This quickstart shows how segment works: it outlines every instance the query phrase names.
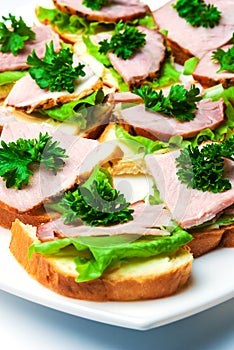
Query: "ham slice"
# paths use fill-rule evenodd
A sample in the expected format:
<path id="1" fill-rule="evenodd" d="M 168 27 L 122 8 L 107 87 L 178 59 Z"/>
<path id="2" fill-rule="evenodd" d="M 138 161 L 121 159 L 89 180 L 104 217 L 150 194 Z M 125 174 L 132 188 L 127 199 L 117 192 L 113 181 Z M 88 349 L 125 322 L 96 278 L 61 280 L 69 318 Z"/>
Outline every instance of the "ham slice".
<path id="1" fill-rule="evenodd" d="M 212 219 L 226 208 L 234 203 L 234 163 L 230 161 L 226 161 L 226 165 L 224 177 L 227 177 L 231 183 L 232 187 L 231 189 L 220 193 L 205 192 L 195 189 L 187 188 L 186 184 L 182 184 L 179 180 L 176 174 L 177 170 L 175 160 L 179 155 L 180 151 L 178 150 L 159 155 L 146 155 L 146 163 L 154 179 L 162 200 L 173 217 L 181 227 L 187 229 L 196 226 Z"/>
<path id="2" fill-rule="evenodd" d="M 201 58 L 196 67 L 193 73 L 193 75 L 194 79 L 201 83 L 203 85 L 209 87 L 207 86 L 212 86 L 217 84 L 221 84 L 226 88 L 227 88 L 234 85 L 234 72 L 227 71 L 223 71 L 217 72 L 220 68 L 220 64 L 215 62 L 211 59 L 213 50 L 207 53 Z M 226 51 L 233 46 L 231 45 L 226 45 L 220 48 Z"/>
<path id="3" fill-rule="evenodd" d="M 103 7 L 99 10 L 95 11 L 83 5 L 83 0 L 53 0 L 55 6 L 62 11 L 71 14 L 73 14 L 84 17 L 88 20 L 93 21 L 91 20 L 102 22 L 117 22 L 121 20 L 125 21 L 141 17 L 145 15 L 149 11 L 149 7 L 137 0 L 128 0 L 130 1 L 122 0 L 114 0 L 108 1 L 108 5 Z"/>
<path id="4" fill-rule="evenodd" d="M 123 155 L 118 146 L 111 143 L 102 144 L 95 140 L 86 139 L 76 136 L 71 136 L 53 128 L 31 123 L 27 124 L 18 122 L 12 122 L 4 126 L 1 137 L 6 143 L 17 140 L 19 138 L 27 139 L 38 138 L 40 132 L 47 133 L 52 136 L 54 141 L 58 141 L 60 146 L 66 150 L 66 154 L 70 157 L 64 159 L 65 163 L 63 169 L 55 175 L 51 172 L 47 170 L 42 166 L 35 170 L 34 174 L 30 179 L 29 185 L 20 190 L 13 188 L 6 188 L 6 185 L 2 178 L 0 178 L 0 194 L 1 206 L 13 208 L 18 212 L 25 212 L 39 206 L 51 197 L 58 195 L 62 191 L 69 189 L 83 178 L 88 176 L 96 164 L 103 164 L 114 158 L 119 158 Z"/>
<path id="5" fill-rule="evenodd" d="M 75 83 L 76 83 L 75 91 L 72 94 L 66 91 L 56 92 L 51 92 L 47 89 L 41 89 L 37 84 L 31 77 L 30 75 L 25 76 L 16 82 L 14 86 L 4 102 L 5 106 L 11 106 L 16 108 L 23 109 L 30 113 L 34 110 L 41 109 L 47 109 L 55 106 L 59 104 L 64 103 L 84 97 L 89 95 L 102 86 L 102 84 L 98 76 L 96 76 L 87 64 L 84 69 L 86 75 L 77 79 Z M 74 64 L 78 66 L 78 63 L 84 64 L 85 63 L 74 54 Z"/>
<path id="6" fill-rule="evenodd" d="M 168 39 L 168 43 L 172 48 L 175 58 L 178 63 L 183 64 L 186 59 L 193 56 L 200 58 L 207 52 L 228 43 L 231 38 L 234 30 L 233 0 L 213 0 L 205 1 L 206 3 L 213 4 L 223 13 L 219 25 L 213 28 L 195 27 L 191 26 L 186 20 L 180 17 L 175 9 L 170 6 L 176 2 L 172 0 L 165 5 L 154 12 L 153 15 L 156 23 L 160 30 L 164 29 L 168 31 L 167 37 Z"/>
<path id="7" fill-rule="evenodd" d="M 144 104 L 140 104 L 129 108 L 124 109 L 118 112 L 118 122 L 129 125 L 135 129 L 136 134 L 145 135 L 145 136 L 154 140 L 157 139 L 164 141 L 168 141 L 172 136 L 179 135 L 185 138 L 194 136 L 199 132 L 207 128 L 214 129 L 224 120 L 224 102 L 221 98 L 219 101 L 214 102 L 209 99 L 203 99 L 196 104 L 198 108 L 195 112 L 195 118 L 190 121 L 180 121 L 157 112 L 146 110 Z"/>
<path id="8" fill-rule="evenodd" d="M 130 59 L 124 60 L 118 57 L 114 53 L 109 53 L 108 56 L 112 64 L 115 69 L 122 77 L 128 86 L 132 86 L 141 83 L 147 79 L 151 79 L 158 75 L 162 62 L 164 61 L 166 49 L 164 45 L 164 39 L 161 33 L 155 30 L 140 26 L 136 27 L 146 35 L 145 40 L 146 40 L 146 44 L 134 54 Z"/>
<path id="9" fill-rule="evenodd" d="M 99 226 L 95 227 L 87 225 L 83 225 L 81 221 L 80 225 L 74 226 L 70 224 L 64 224 L 63 219 L 61 218 L 55 220 L 39 226 L 37 229 L 37 237 L 42 241 L 52 240 L 58 237 L 60 238 L 86 236 L 97 236 L 122 235 L 126 234 L 130 235 L 129 239 L 139 238 L 139 236 L 135 237 L 135 235 L 168 235 L 170 234 L 164 227 L 172 225 L 171 216 L 168 210 L 165 209 L 163 205 L 146 205 L 142 200 L 129 206 L 134 210 L 133 215 L 133 220 L 128 221 L 128 222 L 106 227 L 104 226 Z"/>
<path id="10" fill-rule="evenodd" d="M 30 40 L 26 41 L 23 49 L 19 51 L 18 55 L 14 56 L 11 52 L 5 53 L 0 52 L 0 72 L 9 71 L 24 70 L 30 67 L 26 63 L 28 57 L 34 49 L 39 58 L 43 58 L 45 54 L 46 45 L 53 41 L 55 51 L 59 51 L 60 47 L 60 40 L 58 35 L 52 31 L 52 29 L 48 26 L 36 26 L 32 28 L 36 35 L 35 40 Z"/>

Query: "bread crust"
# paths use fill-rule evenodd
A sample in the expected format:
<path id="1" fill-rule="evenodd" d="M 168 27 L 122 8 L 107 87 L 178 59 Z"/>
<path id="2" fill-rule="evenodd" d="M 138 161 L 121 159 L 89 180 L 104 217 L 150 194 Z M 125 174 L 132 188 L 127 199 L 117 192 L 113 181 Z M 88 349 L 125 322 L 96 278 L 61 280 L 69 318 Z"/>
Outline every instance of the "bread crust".
<path id="1" fill-rule="evenodd" d="M 193 257 L 185 248 L 180 250 L 177 257 L 179 258 L 181 254 L 187 256 L 179 263 L 175 263 L 169 270 L 147 273 L 143 276 L 136 276 L 133 274 L 125 274 L 119 269 L 108 271 L 100 278 L 86 282 L 75 282 L 75 273 L 71 271 L 67 272 L 61 269 L 56 263 L 56 258 L 44 256 L 38 253 L 33 253 L 32 258 L 28 261 L 28 249 L 35 239 L 35 228 L 29 225 L 24 225 L 18 219 L 12 224 L 12 236 L 10 244 L 10 251 L 16 259 L 28 273 L 40 283 L 59 294 L 69 297 L 86 300 L 97 301 L 119 301 L 142 300 L 166 297 L 176 292 L 188 282 L 191 274 Z"/>

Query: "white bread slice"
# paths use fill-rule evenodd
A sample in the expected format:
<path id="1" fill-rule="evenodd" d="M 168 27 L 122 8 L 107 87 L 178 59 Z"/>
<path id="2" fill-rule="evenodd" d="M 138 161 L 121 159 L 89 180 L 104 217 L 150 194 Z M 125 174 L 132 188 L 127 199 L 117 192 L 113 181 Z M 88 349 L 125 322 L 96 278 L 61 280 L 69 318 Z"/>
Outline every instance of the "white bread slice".
<path id="1" fill-rule="evenodd" d="M 10 250 L 15 258 L 29 274 L 39 282 L 48 288 L 62 295 L 78 299 L 97 301 L 119 301 L 142 300 L 165 297 L 175 293 L 188 282 L 192 271 L 193 255 L 185 248 L 181 248 L 174 255 L 168 256 L 162 255 L 154 258 L 146 259 L 137 259 L 120 267 L 113 270 L 109 268 L 102 277 L 91 281 L 78 283 L 74 280 L 78 275 L 72 258 L 67 257 L 45 256 L 35 252 L 30 260 L 28 258 L 28 248 L 36 239 L 36 228 L 30 225 L 26 225 L 17 220 L 12 225 L 12 235 L 10 245 Z"/>

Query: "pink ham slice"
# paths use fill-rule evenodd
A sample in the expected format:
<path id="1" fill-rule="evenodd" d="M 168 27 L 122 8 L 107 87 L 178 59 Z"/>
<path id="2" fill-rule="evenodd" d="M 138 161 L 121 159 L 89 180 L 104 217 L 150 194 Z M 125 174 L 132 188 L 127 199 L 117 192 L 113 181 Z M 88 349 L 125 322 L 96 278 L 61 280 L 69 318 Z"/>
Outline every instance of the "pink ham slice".
<path id="1" fill-rule="evenodd" d="M 169 117 L 165 115 L 145 109 L 145 105 L 141 104 L 119 111 L 119 120 L 122 124 L 126 124 L 136 129 L 136 134 L 147 134 L 148 137 L 152 139 L 158 139 L 164 141 L 168 141 L 173 136 L 180 135 L 186 138 L 194 136 L 199 132 L 207 128 L 214 129 L 224 120 L 224 103 L 222 99 L 216 102 L 213 102 L 209 99 L 205 99 L 198 102 L 198 108 L 195 113 L 195 117 L 193 120 L 181 122 L 172 117 Z"/>
<path id="2" fill-rule="evenodd" d="M 178 56 L 181 47 L 186 52 L 188 57 L 193 56 L 200 58 L 207 52 L 228 43 L 231 38 L 234 31 L 234 27 L 233 0 L 214 0 L 204 1 L 207 3 L 214 4 L 222 13 L 220 24 L 214 28 L 194 27 L 192 26 L 179 16 L 177 12 L 171 5 L 176 2 L 172 0 L 165 5 L 154 12 L 153 15 L 156 23 L 160 30 L 164 29 L 168 31 L 168 39 L 179 46 L 178 51 Z"/>
<path id="3" fill-rule="evenodd" d="M 212 219 L 226 208 L 234 203 L 234 163 L 230 161 L 226 161 L 226 168 L 224 176 L 229 178 L 232 186 L 231 189 L 220 193 L 204 192 L 199 190 L 188 188 L 185 184 L 181 184 L 176 174 L 177 170 L 175 163 L 175 159 L 179 156 L 180 152 L 178 151 L 173 151 L 165 154 L 157 155 L 146 155 L 146 163 L 154 179 L 162 200 L 173 217 L 182 228 L 189 228 L 196 226 Z"/>
<path id="4" fill-rule="evenodd" d="M 87 64 L 84 69 L 86 75 L 77 79 L 76 84 L 75 90 L 72 94 L 66 91 L 56 92 L 51 92 L 47 89 L 41 89 L 37 84 L 31 77 L 30 75 L 25 76 L 16 82 L 14 86 L 7 97 L 4 102 L 5 106 L 11 106 L 17 108 L 26 110 L 29 113 L 37 109 L 45 109 L 50 108 L 59 104 L 60 103 L 64 103 L 84 97 L 89 95 L 102 85 L 102 84 L 98 76 L 95 74 L 93 72 Z M 74 62 L 76 66 L 79 63 L 84 64 L 84 62 L 79 59 L 77 55 L 74 55 Z"/>
<path id="5" fill-rule="evenodd" d="M 35 40 L 30 40 L 26 42 L 24 48 L 19 52 L 17 56 L 15 56 L 11 53 L 4 53 L 0 52 L 0 72 L 9 71 L 24 70 L 30 67 L 26 63 L 28 57 L 34 49 L 39 58 L 44 58 L 46 45 L 53 41 L 55 51 L 58 51 L 60 48 L 60 40 L 58 35 L 52 31 L 49 26 L 41 26 L 35 27 L 37 26 L 31 28 L 36 34 Z"/>
<path id="6" fill-rule="evenodd" d="M 164 60 L 165 54 L 164 38 L 163 38 L 162 34 L 155 30 L 139 26 L 138 30 L 146 34 L 146 42 L 145 46 L 140 49 L 130 58 L 126 60 L 119 58 L 113 53 L 109 53 L 108 56 L 112 64 L 115 69 L 122 77 L 127 85 L 131 87 L 132 86 L 141 83 L 147 79 L 151 79 L 158 75 L 161 65 Z"/>
<path id="7" fill-rule="evenodd" d="M 53 0 L 55 6 L 62 11 L 71 14 L 75 14 L 84 17 L 88 20 L 92 20 L 102 22 L 117 22 L 121 20 L 125 21 L 143 16 L 149 11 L 149 7 L 137 0 L 128 0 L 130 1 L 122 0 L 116 0 L 108 1 L 108 6 L 104 6 L 99 10 L 95 11 L 83 5 L 83 0 Z"/>
<path id="8" fill-rule="evenodd" d="M 81 223 L 77 227 L 70 224 L 64 224 L 63 219 L 61 218 L 55 220 L 39 226 L 37 230 L 37 236 L 42 241 L 52 240 L 58 237 L 62 238 L 67 237 L 92 236 L 121 235 L 126 234 L 131 235 L 130 239 L 132 239 L 134 235 L 169 235 L 169 232 L 164 227 L 172 225 L 170 213 L 165 209 L 163 205 L 147 205 L 142 201 L 131 204 L 131 208 L 134 210 L 133 215 L 133 220 L 128 221 L 128 222 L 107 227 L 103 226 L 92 227 Z"/>
<path id="9" fill-rule="evenodd" d="M 221 84 L 226 88 L 227 88 L 234 85 L 234 72 L 227 71 L 223 71 L 217 72 L 220 68 L 220 64 L 213 61 L 212 58 L 212 54 L 213 50 L 204 55 L 200 60 L 197 65 L 193 73 L 193 75 L 194 79 L 201 83 L 202 85 L 207 86 L 212 86 L 217 84 Z M 226 51 L 233 46 L 231 45 L 226 45 L 220 48 Z"/>
<path id="10" fill-rule="evenodd" d="M 84 177 L 88 176 L 96 164 L 101 164 L 113 159 L 115 157 L 119 158 L 122 154 L 118 147 L 110 143 L 104 144 L 100 144 L 97 140 L 86 139 L 76 136 L 71 136 L 53 128 L 31 123 L 12 122 L 4 126 L 1 137 L 6 143 L 17 140 L 19 138 L 27 139 L 38 138 L 41 131 L 44 135 L 47 131 L 49 135 L 53 136 L 53 140 L 59 142 L 60 147 L 66 149 L 66 153 L 69 157 L 64 159 L 65 163 L 63 169 L 58 172 L 56 176 L 42 166 L 34 172 L 34 174 L 30 179 L 29 185 L 20 190 L 12 188 L 7 189 L 4 181 L 0 177 L 0 195 L 1 205 L 6 205 L 12 208 L 19 212 L 24 212 L 39 206 L 49 198 L 58 194 L 62 191 L 71 188 L 75 183 L 80 181 Z"/>

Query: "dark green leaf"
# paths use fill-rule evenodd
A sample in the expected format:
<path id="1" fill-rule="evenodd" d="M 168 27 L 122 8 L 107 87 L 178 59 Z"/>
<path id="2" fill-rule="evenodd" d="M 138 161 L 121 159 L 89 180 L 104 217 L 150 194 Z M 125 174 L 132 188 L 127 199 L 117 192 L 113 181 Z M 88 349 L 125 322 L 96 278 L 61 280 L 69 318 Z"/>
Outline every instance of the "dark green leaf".
<path id="1" fill-rule="evenodd" d="M 171 116 L 181 121 L 188 121 L 194 119 L 195 115 L 194 113 L 197 108 L 196 103 L 203 98 L 199 96 L 200 92 L 199 88 L 197 88 L 193 84 L 189 90 L 185 89 L 183 85 L 173 85 L 170 89 L 169 94 L 165 97 L 162 90 L 158 91 L 154 90 L 150 87 L 144 84 L 141 88 L 135 88 L 134 93 L 138 94 L 144 101 L 146 108 L 150 109 L 157 112 Z"/>
<path id="2" fill-rule="evenodd" d="M 93 226 L 103 225 L 108 226 L 113 224 L 132 220 L 132 215 L 133 210 L 128 209 L 129 204 L 126 201 L 123 195 L 113 188 L 112 179 L 108 171 L 102 168 L 96 167 L 90 177 L 84 184 L 79 186 L 75 191 L 70 191 L 66 192 L 64 197 L 58 206 L 62 209 L 62 216 L 64 219 L 65 223 L 75 223 L 76 221 L 81 219 L 84 223 Z"/>
<path id="3" fill-rule="evenodd" d="M 7 17 L 1 16 L 4 21 L 4 22 L 0 22 L 0 51 L 5 52 L 3 53 L 12 52 L 15 56 L 17 55 L 19 50 L 23 49 L 26 41 L 30 39 L 32 40 L 35 39 L 35 34 L 25 23 L 21 16 L 18 21 L 15 16 L 9 14 L 9 17 Z M 9 22 L 7 21 L 10 21 L 10 29 L 6 26 L 5 22 Z"/>
<path id="4" fill-rule="evenodd" d="M 206 4 L 204 0 L 177 0 L 176 4 L 172 4 L 172 7 L 176 9 L 180 17 L 184 18 L 188 23 L 195 27 L 199 27 L 201 26 L 207 28 L 212 28 L 220 23 L 221 13 L 215 5 L 211 4 Z"/>
<path id="5" fill-rule="evenodd" d="M 29 73 L 36 82 L 42 90 L 47 88 L 51 91 L 60 91 L 65 90 L 70 93 L 74 92 L 75 87 L 74 80 L 81 76 L 81 77 L 85 77 L 85 73 L 83 69 L 86 65 L 79 63 L 77 66 L 73 67 L 73 54 L 69 48 L 62 49 L 57 54 L 54 50 L 53 42 L 51 41 L 50 45 L 46 45 L 46 52 L 45 56 L 41 61 L 33 49 L 32 55 L 28 56 L 27 63 L 32 67 L 29 69 Z"/>
<path id="6" fill-rule="evenodd" d="M 100 45 L 99 52 L 106 55 L 110 51 L 117 55 L 119 57 L 125 60 L 130 58 L 137 50 L 144 46 L 146 42 L 145 39 L 145 34 L 139 31 L 136 27 L 128 25 L 121 21 L 116 25 L 114 33 L 110 40 L 105 39 L 99 43 Z"/>
<path id="7" fill-rule="evenodd" d="M 210 143 L 199 149 L 198 146 L 193 147 L 189 146 L 181 150 L 179 157 L 176 158 L 176 165 L 179 170 L 176 172 L 181 183 L 187 184 L 187 187 L 204 191 L 208 191 L 216 193 L 218 192 L 222 192 L 231 188 L 231 184 L 228 179 L 223 177 L 224 169 L 224 158 L 234 161 L 234 135 L 220 143 Z"/>
<path id="8" fill-rule="evenodd" d="M 14 187 L 20 189 L 24 186 L 28 185 L 29 179 L 33 174 L 30 167 L 34 164 L 42 163 L 46 168 L 56 174 L 58 170 L 60 170 L 64 162 L 61 158 L 66 158 L 65 150 L 59 147 L 58 146 L 58 142 L 53 142 L 52 137 L 47 134 L 42 135 L 41 132 L 38 139 L 19 139 L 15 142 L 10 142 L 7 144 L 3 141 L 1 141 L 0 156 L 0 175 L 6 182 L 6 187 Z"/>
<path id="9" fill-rule="evenodd" d="M 107 0 L 83 0 L 82 3 L 84 5 L 87 7 L 91 8 L 93 10 L 100 10 L 103 6 L 107 5 Z"/>

